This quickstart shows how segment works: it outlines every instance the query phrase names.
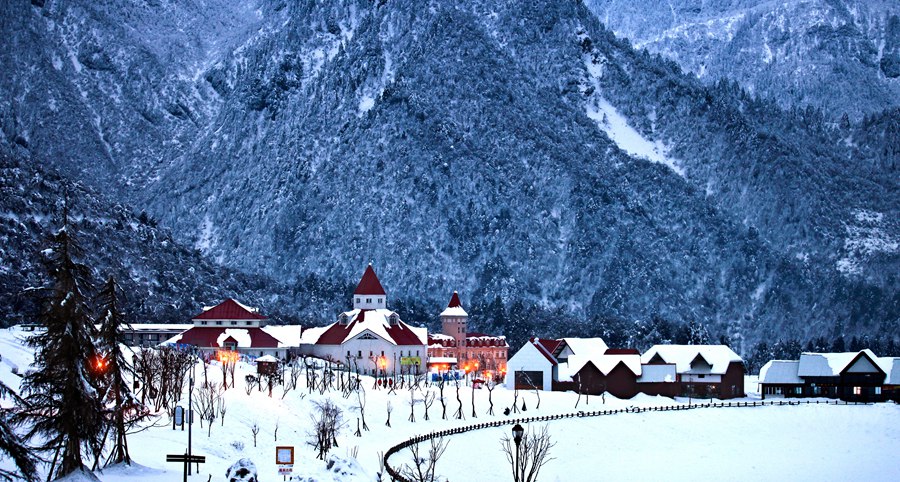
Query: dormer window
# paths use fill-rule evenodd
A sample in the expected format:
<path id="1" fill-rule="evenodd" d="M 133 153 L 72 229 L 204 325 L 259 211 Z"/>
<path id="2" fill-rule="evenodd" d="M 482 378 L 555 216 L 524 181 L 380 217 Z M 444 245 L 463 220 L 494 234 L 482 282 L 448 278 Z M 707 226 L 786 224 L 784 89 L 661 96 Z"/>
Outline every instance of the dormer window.
<path id="1" fill-rule="evenodd" d="M 219 326 L 220 326 L 222 325 L 222 321 L 220 320 L 218 321 L 216 321 L 216 325 Z"/>
<path id="2" fill-rule="evenodd" d="M 247 321 L 244 323 L 248 326 L 251 326 L 252 325 L 252 321 Z"/>
<path id="3" fill-rule="evenodd" d="M 236 326 L 238 322 L 236 321 L 231 321 L 231 325 L 234 326 Z"/>
<path id="4" fill-rule="evenodd" d="M 399 323 L 400 319 L 399 320 L 399 315 L 395 313 L 394 313 L 390 315 L 389 320 L 390 324 L 395 325 Z"/>
<path id="5" fill-rule="evenodd" d="M 207 325 L 207 321 L 203 320 L 202 322 L 201 320 L 201 325 Z"/>
<path id="6" fill-rule="evenodd" d="M 339 323 L 342 324 L 347 324 L 349 320 L 349 317 L 345 314 L 342 313 L 339 317 Z"/>

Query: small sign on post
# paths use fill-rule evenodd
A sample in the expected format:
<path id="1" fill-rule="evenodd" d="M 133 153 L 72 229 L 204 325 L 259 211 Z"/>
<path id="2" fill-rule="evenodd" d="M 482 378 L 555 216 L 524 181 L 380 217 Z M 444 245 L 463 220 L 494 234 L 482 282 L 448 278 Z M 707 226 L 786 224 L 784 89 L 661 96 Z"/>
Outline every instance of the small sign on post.
<path id="1" fill-rule="evenodd" d="M 182 426 L 184 419 L 184 408 L 180 405 L 175 407 L 174 416 L 174 423 L 173 430 L 175 426 Z"/>
<path id="2" fill-rule="evenodd" d="M 279 475 L 287 476 L 291 475 L 294 461 L 294 446 L 276 446 L 276 463 Z"/>
<path id="3" fill-rule="evenodd" d="M 166 459 L 167 462 L 179 462 L 183 464 L 183 482 L 187 482 L 188 468 L 191 463 L 205 463 L 205 456 L 192 455 L 182 454 L 167 454 Z"/>

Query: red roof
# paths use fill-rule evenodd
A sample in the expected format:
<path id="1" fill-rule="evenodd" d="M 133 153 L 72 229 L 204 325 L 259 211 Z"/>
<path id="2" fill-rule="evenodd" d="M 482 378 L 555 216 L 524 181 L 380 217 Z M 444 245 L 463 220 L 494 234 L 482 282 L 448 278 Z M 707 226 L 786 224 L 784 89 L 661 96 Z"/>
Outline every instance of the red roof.
<path id="1" fill-rule="evenodd" d="M 357 323 L 366 323 L 365 318 L 365 312 L 368 310 L 360 310 L 359 314 L 349 323 L 345 325 L 339 323 L 335 323 L 321 334 L 316 343 L 318 345 L 339 345 L 345 342 Z M 386 341 L 392 341 L 397 345 L 415 345 L 420 346 L 424 344 L 407 324 L 401 321 L 396 324 L 390 324 L 384 327 L 388 335 L 391 339 Z"/>
<path id="2" fill-rule="evenodd" d="M 558 363 L 551 353 L 562 343 L 562 340 L 548 340 L 536 338 L 531 338 L 530 341 L 547 360 L 551 362 L 552 365 L 557 365 Z"/>
<path id="3" fill-rule="evenodd" d="M 366 269 L 353 295 L 386 295 L 386 294 L 371 264 L 369 264 Z"/>
<path id="4" fill-rule="evenodd" d="M 179 343 L 194 345 L 202 348 L 215 347 L 220 347 L 217 342 L 220 335 L 224 333 L 226 329 L 237 329 L 246 330 L 250 338 L 251 346 L 238 348 L 277 348 L 280 341 L 260 328 L 256 327 L 250 327 L 246 328 L 222 326 L 223 327 L 193 327 L 182 333 Z M 226 340 L 236 341 L 231 335 Z"/>
<path id="5" fill-rule="evenodd" d="M 607 355 L 640 355 L 639 351 L 635 349 L 628 349 L 626 348 L 622 349 L 608 348 L 605 353 Z"/>
<path id="6" fill-rule="evenodd" d="M 268 317 L 249 311 L 230 297 L 218 305 L 195 316 L 192 320 L 264 320 Z"/>
<path id="7" fill-rule="evenodd" d="M 450 308 L 458 307 L 462 307 L 458 294 L 456 291 L 454 291 L 450 300 L 447 307 Z"/>

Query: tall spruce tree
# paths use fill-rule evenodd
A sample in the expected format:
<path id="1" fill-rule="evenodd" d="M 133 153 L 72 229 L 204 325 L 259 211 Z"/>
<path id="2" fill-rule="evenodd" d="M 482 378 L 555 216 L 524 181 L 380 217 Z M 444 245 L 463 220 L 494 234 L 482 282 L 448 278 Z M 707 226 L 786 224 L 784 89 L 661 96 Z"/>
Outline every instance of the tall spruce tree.
<path id="1" fill-rule="evenodd" d="M 112 433 L 113 446 L 106 465 L 112 465 L 122 463 L 130 465 L 131 461 L 127 443 L 126 432 L 128 427 L 146 413 L 141 404 L 134 396 L 125 376 L 131 370 L 120 347 L 123 340 L 122 328 L 128 326 L 127 316 L 122 307 L 124 301 L 121 288 L 111 275 L 97 294 L 97 304 L 99 316 L 97 323 L 100 327 L 98 348 L 102 353 L 105 364 L 104 381 L 104 401 L 111 407 L 106 411 L 108 428 Z"/>
<path id="2" fill-rule="evenodd" d="M 60 478 L 83 468 L 82 447 L 97 451 L 100 446 L 99 436 L 103 425 L 100 399 L 94 383 L 95 374 L 92 368 L 97 359 L 93 343 L 96 333 L 88 300 L 91 289 L 89 268 L 77 261 L 82 254 L 68 217 L 68 201 L 63 209 L 62 227 L 50 237 L 50 247 L 41 252 L 51 283 L 37 291 L 42 307 L 37 319 L 44 328 L 26 341 L 34 349 L 36 370 L 23 377 L 22 390 L 27 407 L 20 413 L 20 419 L 29 425 L 26 437 L 39 439 L 38 450 L 53 453 L 49 474 Z"/>
<path id="3" fill-rule="evenodd" d="M 9 409 L 0 409 L 0 454 L 10 458 L 17 468 L 17 472 L 0 468 L 0 480 L 12 482 L 23 480 L 31 482 L 38 480 L 37 475 L 36 458 L 31 450 L 14 430 L 9 415 Z M 4 384 L 0 381 L 0 398 L 10 397 L 19 405 L 23 404 L 22 400 Z"/>

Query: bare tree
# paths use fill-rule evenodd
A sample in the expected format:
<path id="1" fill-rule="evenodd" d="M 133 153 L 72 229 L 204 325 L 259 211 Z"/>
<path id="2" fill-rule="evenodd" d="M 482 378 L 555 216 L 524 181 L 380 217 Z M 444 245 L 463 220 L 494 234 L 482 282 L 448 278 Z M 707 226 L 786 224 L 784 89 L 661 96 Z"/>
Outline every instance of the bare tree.
<path id="1" fill-rule="evenodd" d="M 280 420 L 281 419 L 276 419 L 274 431 L 274 441 L 278 442 L 277 441 L 277 436 L 279 428 Z"/>
<path id="2" fill-rule="evenodd" d="M 426 450 L 423 450 L 419 442 L 409 446 L 411 458 L 411 462 L 400 467 L 399 471 L 400 475 L 412 482 L 436 482 L 442 477 L 436 473 L 436 465 L 448 446 L 449 441 L 445 441 L 443 437 L 436 437 L 429 440 L 430 443 Z"/>
<path id="3" fill-rule="evenodd" d="M 540 430 L 529 429 L 525 431 L 518 446 L 507 434 L 501 440 L 501 447 L 512 469 L 514 482 L 535 482 L 541 468 L 554 458 L 549 457 L 549 450 L 556 445 L 551 439 L 547 425 L 543 425 Z"/>
<path id="4" fill-rule="evenodd" d="M 410 395 L 410 399 L 408 403 L 410 408 L 410 415 L 408 419 L 411 422 L 415 422 L 414 408 L 416 404 L 419 400 L 415 399 L 415 392 L 414 388 L 409 390 Z"/>
<path id="5" fill-rule="evenodd" d="M 458 403 L 458 408 L 454 415 L 456 419 L 464 419 L 463 408 L 460 396 L 460 386 L 459 379 L 455 379 L 454 382 L 455 385 L 456 399 Z"/>
<path id="6" fill-rule="evenodd" d="M 309 433 L 310 439 L 307 443 L 312 446 L 318 451 L 317 458 L 324 460 L 329 451 L 333 448 L 337 446 L 337 434 L 344 425 L 342 410 L 331 401 L 327 399 L 322 402 L 313 402 L 318 414 L 310 415 L 313 422 L 313 432 Z"/>
<path id="7" fill-rule="evenodd" d="M 357 408 L 359 412 L 362 423 L 362 427 L 364 431 L 369 431 L 364 415 L 366 403 L 366 394 L 363 386 L 359 383 L 357 390 Z"/>
<path id="8" fill-rule="evenodd" d="M 387 403 L 386 407 L 387 413 L 387 418 L 386 425 L 387 427 L 391 427 L 391 421 L 390 423 L 391 415 L 391 414 L 393 410 L 393 406 L 390 400 L 388 400 Z"/>
<path id="9" fill-rule="evenodd" d="M 425 408 L 424 413 L 424 418 L 426 421 L 430 420 L 429 415 L 429 410 L 433 403 L 435 399 L 435 393 L 433 390 L 426 388 L 423 395 L 423 403 Z"/>
<path id="10" fill-rule="evenodd" d="M 250 395 L 252 391 L 254 386 L 258 384 L 258 379 L 255 375 L 251 374 L 247 374 L 245 377 L 246 386 L 245 384 L 245 391 L 248 396 Z"/>
<path id="11" fill-rule="evenodd" d="M 486 385 L 489 395 L 489 405 L 488 415 L 494 415 L 494 406 L 492 400 L 492 394 L 493 390 L 496 386 L 496 382 L 493 377 L 488 377 L 490 378 L 486 381 Z"/>
<path id="12" fill-rule="evenodd" d="M 204 420 L 208 422 L 208 437 L 211 436 L 211 426 L 217 415 L 217 411 L 221 402 L 222 386 L 217 383 L 209 383 L 201 386 L 194 397 L 194 407 L 198 414 L 201 421 L 201 427 Z"/>
<path id="13" fill-rule="evenodd" d="M 260 428 L 257 422 L 253 422 L 253 423 L 250 427 L 253 436 L 254 446 L 255 448 L 257 445 L 257 437 L 260 430 Z"/>
<path id="14" fill-rule="evenodd" d="M 221 426 L 224 426 L 224 420 L 226 412 L 226 405 L 224 396 L 220 396 L 218 399 L 218 410 Z"/>
<path id="15" fill-rule="evenodd" d="M 447 406 L 446 399 L 444 395 L 445 381 L 443 375 L 439 374 L 440 378 L 438 385 L 440 395 L 439 400 L 442 406 L 442 419 L 445 420 L 447 419 Z"/>

